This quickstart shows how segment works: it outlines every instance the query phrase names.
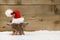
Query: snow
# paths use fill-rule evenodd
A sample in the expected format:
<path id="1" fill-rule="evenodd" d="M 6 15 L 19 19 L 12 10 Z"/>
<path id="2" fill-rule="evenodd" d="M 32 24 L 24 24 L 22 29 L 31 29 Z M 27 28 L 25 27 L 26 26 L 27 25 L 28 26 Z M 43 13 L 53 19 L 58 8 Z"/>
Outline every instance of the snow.
<path id="1" fill-rule="evenodd" d="M 25 35 L 10 35 L 13 33 L 11 31 L 1 32 L 0 33 L 0 40 L 60 40 L 60 31 L 50 31 L 44 30 L 40 30 L 40 31 L 28 32 L 25 31 L 25 33 L 24 31 Z"/>

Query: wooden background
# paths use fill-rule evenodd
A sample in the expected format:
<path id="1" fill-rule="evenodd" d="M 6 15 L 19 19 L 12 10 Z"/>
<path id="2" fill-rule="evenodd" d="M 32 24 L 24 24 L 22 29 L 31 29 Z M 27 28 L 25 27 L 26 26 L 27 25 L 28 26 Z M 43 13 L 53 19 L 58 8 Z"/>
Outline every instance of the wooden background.
<path id="1" fill-rule="evenodd" d="M 29 23 L 24 29 L 29 31 L 40 30 L 60 30 L 60 0 L 0 0 L 0 31 L 12 30 L 11 29 L 11 27 L 7 25 L 6 24 L 13 18 L 9 18 L 5 16 L 5 12 L 7 8 L 8 10 L 10 8 L 14 10 L 16 9 L 20 10 L 22 15 L 25 19 L 25 22 Z"/>

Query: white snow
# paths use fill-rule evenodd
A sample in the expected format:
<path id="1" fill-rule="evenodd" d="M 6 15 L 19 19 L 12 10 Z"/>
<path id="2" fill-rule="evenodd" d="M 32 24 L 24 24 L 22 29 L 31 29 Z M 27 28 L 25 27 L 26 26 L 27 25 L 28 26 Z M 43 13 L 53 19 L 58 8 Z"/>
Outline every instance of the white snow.
<path id="1" fill-rule="evenodd" d="M 28 32 L 25 31 L 25 33 L 24 31 L 25 35 L 10 35 L 13 33 L 9 31 L 4 32 L 0 32 L 0 40 L 60 40 L 60 31 L 50 31 L 44 30 L 40 30 L 40 31 Z"/>

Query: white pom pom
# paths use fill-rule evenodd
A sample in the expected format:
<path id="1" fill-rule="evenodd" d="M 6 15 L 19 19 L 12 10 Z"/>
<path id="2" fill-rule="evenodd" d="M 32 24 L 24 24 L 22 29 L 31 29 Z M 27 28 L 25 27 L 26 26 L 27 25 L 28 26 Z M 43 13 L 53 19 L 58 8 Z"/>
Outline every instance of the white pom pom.
<path id="1" fill-rule="evenodd" d="M 8 9 L 5 11 L 5 15 L 8 17 L 12 17 L 11 13 L 14 12 L 10 9 Z"/>

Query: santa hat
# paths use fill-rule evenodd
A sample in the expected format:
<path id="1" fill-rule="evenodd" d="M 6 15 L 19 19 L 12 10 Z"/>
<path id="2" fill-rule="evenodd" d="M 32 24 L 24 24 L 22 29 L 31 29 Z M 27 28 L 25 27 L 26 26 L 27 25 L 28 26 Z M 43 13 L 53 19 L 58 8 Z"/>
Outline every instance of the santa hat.
<path id="1" fill-rule="evenodd" d="M 13 13 L 13 11 L 14 10 L 8 9 L 5 11 L 5 15 L 8 17 L 12 17 L 11 13 Z"/>

